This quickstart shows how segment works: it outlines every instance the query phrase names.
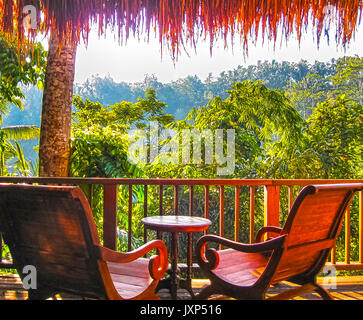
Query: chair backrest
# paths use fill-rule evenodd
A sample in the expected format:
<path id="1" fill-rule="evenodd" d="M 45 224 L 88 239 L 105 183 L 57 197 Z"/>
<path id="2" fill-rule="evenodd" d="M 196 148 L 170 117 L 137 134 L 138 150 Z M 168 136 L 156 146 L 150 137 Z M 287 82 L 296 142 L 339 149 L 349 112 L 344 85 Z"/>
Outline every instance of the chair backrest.
<path id="1" fill-rule="evenodd" d="M 78 187 L 33 186 L 0 184 L 0 224 L 5 233 L 4 238 L 10 249 L 14 263 L 20 276 L 23 277 L 22 271 L 24 267 L 30 265 L 35 267 L 37 271 L 37 290 L 55 289 L 59 292 L 72 292 L 90 297 L 105 297 L 105 291 L 98 265 L 94 246 L 100 243 L 90 207 L 84 194 Z"/>
<path id="2" fill-rule="evenodd" d="M 274 281 L 279 281 L 297 275 L 314 276 L 319 272 L 326 262 L 331 248 L 334 246 L 335 241 L 341 230 L 344 214 L 352 198 L 357 191 L 363 189 L 363 183 L 357 184 L 315 185 L 305 187 L 299 194 L 292 207 L 281 234 L 287 234 L 286 248 L 282 256 L 278 267 L 274 276 Z"/>

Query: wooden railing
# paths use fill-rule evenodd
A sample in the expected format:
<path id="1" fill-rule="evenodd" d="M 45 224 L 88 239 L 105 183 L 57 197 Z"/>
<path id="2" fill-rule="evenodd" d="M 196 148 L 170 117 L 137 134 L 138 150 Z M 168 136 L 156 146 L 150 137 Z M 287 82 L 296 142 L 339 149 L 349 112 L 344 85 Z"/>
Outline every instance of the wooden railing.
<path id="1" fill-rule="evenodd" d="M 173 207 L 171 211 L 176 215 L 195 215 L 195 188 L 204 188 L 203 192 L 197 193 L 203 197 L 203 203 L 202 214 L 207 218 L 211 219 L 217 234 L 221 236 L 226 236 L 225 224 L 226 210 L 233 208 L 234 216 L 234 228 L 231 240 L 240 241 L 240 221 L 243 215 L 248 215 L 249 226 L 244 230 L 248 229 L 248 238 L 250 242 L 254 242 L 256 222 L 256 205 L 257 193 L 263 192 L 263 225 L 280 226 L 284 219 L 281 215 L 281 211 L 288 212 L 292 205 L 295 197 L 300 189 L 304 186 L 314 184 L 346 183 L 363 182 L 363 179 L 351 180 L 283 180 L 228 179 L 116 179 L 92 178 L 30 178 L 0 177 L 0 183 L 15 183 L 61 185 L 103 185 L 103 245 L 115 250 L 117 246 L 117 208 L 118 186 L 128 186 L 128 228 L 127 232 L 128 238 L 128 249 L 131 250 L 133 211 L 133 199 L 132 194 L 133 186 L 143 186 L 144 199 L 143 208 L 143 217 L 149 216 L 148 203 L 149 188 L 154 185 L 158 190 L 158 215 L 165 215 L 164 196 L 167 188 L 175 189 L 172 195 Z M 359 207 L 358 212 L 357 225 L 351 226 L 352 219 L 350 209 L 346 212 L 343 232 L 345 256 L 343 261 L 337 261 L 336 248 L 332 250 L 330 264 L 340 270 L 363 270 L 363 196 L 361 191 L 358 196 Z M 358 229 L 358 236 L 357 243 L 359 252 L 357 261 L 351 261 L 351 227 Z M 188 187 L 189 191 L 188 207 L 187 212 L 179 212 L 180 198 L 180 190 Z M 210 206 L 211 192 L 212 187 L 214 199 L 218 189 L 218 222 L 210 216 L 211 210 Z M 248 210 L 242 211 L 240 202 L 241 188 L 249 191 Z M 233 203 L 226 203 L 226 187 L 230 191 L 234 189 Z M 287 208 L 282 208 L 281 194 L 286 191 L 283 198 Z M 147 231 L 144 229 L 144 241 L 147 242 Z M 0 260 L 0 267 L 5 265 Z"/>

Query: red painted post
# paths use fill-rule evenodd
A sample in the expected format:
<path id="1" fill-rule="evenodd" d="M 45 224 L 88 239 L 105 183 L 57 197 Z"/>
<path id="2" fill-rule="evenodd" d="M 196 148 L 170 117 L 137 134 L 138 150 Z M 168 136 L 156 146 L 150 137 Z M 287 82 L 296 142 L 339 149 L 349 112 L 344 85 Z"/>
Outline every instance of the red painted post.
<path id="1" fill-rule="evenodd" d="M 133 185 L 130 184 L 129 187 L 129 192 L 128 211 L 128 251 L 131 251 L 132 249 L 132 203 L 133 189 Z"/>
<path id="2" fill-rule="evenodd" d="M 104 187 L 104 208 L 103 219 L 104 217 L 103 226 L 103 240 L 104 246 L 112 250 L 116 250 L 117 240 L 117 185 L 106 184 Z"/>
<path id="3" fill-rule="evenodd" d="M 148 197 L 148 186 L 146 185 L 144 185 L 144 217 L 147 217 L 148 215 L 148 205 L 147 207 L 148 201 L 147 203 Z M 147 230 L 144 226 L 144 243 L 147 243 Z"/>
<path id="4" fill-rule="evenodd" d="M 175 185 L 177 186 L 174 186 L 174 215 L 176 215 L 176 217 L 179 213 L 179 186 Z"/>
<path id="5" fill-rule="evenodd" d="M 235 222 L 234 239 L 237 243 L 239 240 L 239 235 L 240 211 L 240 188 L 241 187 L 237 186 L 235 188 Z"/>
<path id="6" fill-rule="evenodd" d="M 254 186 L 250 186 L 250 242 L 251 244 L 255 242 L 255 236 L 254 232 L 255 226 L 255 188 Z"/>
<path id="7" fill-rule="evenodd" d="M 265 226 L 280 226 L 280 222 L 279 218 L 280 214 L 280 186 L 274 185 L 268 185 L 264 187 L 264 222 Z M 267 234 L 268 238 L 269 234 Z"/>
<path id="8" fill-rule="evenodd" d="M 207 219 L 209 219 L 209 186 L 205 186 L 205 191 L 204 189 L 205 193 L 204 196 L 205 200 L 204 205 L 204 217 Z M 207 233 L 207 229 L 205 232 L 204 230 L 204 235 L 208 234 Z"/>
<path id="9" fill-rule="evenodd" d="M 219 223 L 219 236 L 222 237 L 224 236 L 224 207 L 225 195 L 225 191 L 224 186 L 220 186 L 220 204 Z M 219 249 L 221 250 L 223 249 L 223 245 L 219 245 Z"/>
<path id="10" fill-rule="evenodd" d="M 359 263 L 362 264 L 363 264 L 363 191 L 360 191 L 359 194 L 359 219 L 358 217 L 359 225 Z"/>

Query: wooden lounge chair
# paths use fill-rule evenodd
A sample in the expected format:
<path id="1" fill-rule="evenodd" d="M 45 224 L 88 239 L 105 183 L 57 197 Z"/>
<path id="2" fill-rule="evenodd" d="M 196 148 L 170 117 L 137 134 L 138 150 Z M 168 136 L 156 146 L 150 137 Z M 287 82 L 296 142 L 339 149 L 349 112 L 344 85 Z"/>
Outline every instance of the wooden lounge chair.
<path id="1" fill-rule="evenodd" d="M 160 298 L 154 293 L 158 282 L 162 278 L 168 267 L 167 249 L 164 243 L 159 240 L 149 242 L 137 250 L 126 253 L 120 253 L 101 246 L 89 204 L 83 192 L 77 187 L 33 186 L 0 184 L 0 224 L 4 232 L 4 240 L 9 247 L 15 265 L 22 280 L 24 276 L 22 272 L 25 266 L 35 266 L 37 273 L 36 289 L 29 289 L 29 299 L 45 299 L 59 293 L 70 293 L 84 298 L 107 299 L 144 299 L 151 300 Z M 142 257 L 155 248 L 159 254 L 147 259 Z"/>
<path id="2" fill-rule="evenodd" d="M 313 185 L 305 187 L 299 194 L 294 203 L 283 227 L 263 227 L 257 234 L 255 244 L 243 244 L 212 235 L 207 235 L 200 238 L 196 247 L 196 254 L 198 263 L 212 283 L 202 290 L 196 299 L 205 299 L 214 294 L 218 294 L 239 299 L 266 299 L 266 291 L 272 285 L 287 280 L 300 286 L 271 297 L 275 299 L 289 299 L 307 292 L 314 291 L 321 295 L 322 299 L 332 299 L 330 293 L 316 282 L 316 276 L 324 266 L 341 228 L 344 213 L 355 192 L 363 189 L 363 184 L 344 184 L 340 185 Z M 217 251 L 213 248 L 207 249 L 207 244 L 211 242 L 220 244 L 229 249 Z M 274 238 L 261 242 L 265 234 L 277 234 Z"/>

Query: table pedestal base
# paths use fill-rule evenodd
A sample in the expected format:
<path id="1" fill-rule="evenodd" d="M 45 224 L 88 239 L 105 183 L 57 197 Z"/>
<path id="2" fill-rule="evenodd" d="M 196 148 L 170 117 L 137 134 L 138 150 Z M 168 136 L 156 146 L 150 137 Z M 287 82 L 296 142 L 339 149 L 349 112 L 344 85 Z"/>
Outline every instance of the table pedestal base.
<path id="1" fill-rule="evenodd" d="M 176 279 L 173 279 L 172 275 L 170 275 L 170 276 L 164 279 L 160 280 L 157 287 L 155 292 L 157 292 L 162 289 L 167 289 L 170 291 L 172 300 L 176 300 L 177 298 L 177 291 L 179 288 L 187 290 L 191 297 L 193 298 L 195 297 L 194 293 L 192 289 L 192 280 L 190 279 L 184 279 L 179 277 L 181 276 L 177 275 L 176 274 Z"/>
<path id="2" fill-rule="evenodd" d="M 192 236 L 193 232 L 201 232 L 206 230 L 211 224 L 210 220 L 203 218 L 191 216 L 194 210 L 190 209 L 190 216 L 159 216 L 146 217 L 141 220 L 146 225 L 144 227 L 157 231 L 158 239 L 162 241 L 162 232 L 167 232 L 171 233 L 171 246 L 168 250 L 170 253 L 171 267 L 168 271 L 169 275 L 167 278 L 160 280 L 155 291 L 157 292 L 162 289 L 165 288 L 169 289 L 173 300 L 177 300 L 177 292 L 178 288 L 186 289 L 188 291 L 192 298 L 195 298 L 192 288 L 192 272 L 193 258 L 192 254 L 193 249 L 192 247 L 193 241 Z M 188 233 L 187 268 L 186 279 L 182 279 L 180 276 L 180 271 L 178 268 L 178 232 Z"/>
<path id="3" fill-rule="evenodd" d="M 158 285 L 156 289 L 156 292 L 162 288 L 166 288 L 170 290 L 172 300 L 177 300 L 177 290 L 180 288 L 185 289 L 188 291 L 192 298 L 194 298 L 194 294 L 192 289 L 191 272 L 191 264 L 192 262 L 190 257 L 188 258 L 188 262 L 187 279 L 180 278 L 180 271 L 178 267 L 178 233 L 173 231 L 171 242 L 171 268 L 167 271 L 170 275 L 165 279 L 160 280 Z M 189 241 L 188 251 L 190 251 L 192 243 L 191 244 L 192 238 L 190 233 L 189 235 Z M 191 256 L 191 252 L 189 252 L 189 256 Z"/>

